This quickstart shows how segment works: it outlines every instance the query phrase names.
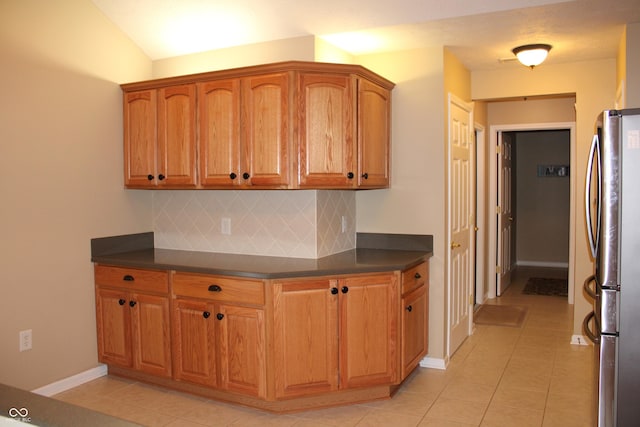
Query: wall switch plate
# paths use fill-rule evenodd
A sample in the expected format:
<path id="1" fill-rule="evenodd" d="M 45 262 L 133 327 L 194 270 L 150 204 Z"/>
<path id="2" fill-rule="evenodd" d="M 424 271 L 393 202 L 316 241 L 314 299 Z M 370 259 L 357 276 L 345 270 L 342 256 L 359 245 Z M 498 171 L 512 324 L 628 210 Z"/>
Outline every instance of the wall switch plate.
<path id="1" fill-rule="evenodd" d="M 20 352 L 33 349 L 32 348 L 32 329 L 27 329 L 29 330 L 24 330 L 19 332 L 19 350 Z"/>
<path id="2" fill-rule="evenodd" d="M 221 233 L 224 235 L 230 235 L 231 233 L 231 219 L 226 217 L 221 219 Z"/>

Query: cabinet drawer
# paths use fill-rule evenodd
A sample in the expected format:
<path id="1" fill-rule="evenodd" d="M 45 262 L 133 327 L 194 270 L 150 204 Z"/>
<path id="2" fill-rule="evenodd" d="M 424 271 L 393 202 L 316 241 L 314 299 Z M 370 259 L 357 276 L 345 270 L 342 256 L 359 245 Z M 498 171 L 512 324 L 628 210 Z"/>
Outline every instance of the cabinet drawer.
<path id="1" fill-rule="evenodd" d="M 402 276 L 402 295 L 404 295 L 414 289 L 415 289 L 423 284 L 428 283 L 428 262 L 424 262 L 410 269 L 403 271 Z"/>
<path id="2" fill-rule="evenodd" d="M 152 270 L 118 267 L 102 265 L 95 265 L 95 281 L 96 285 L 122 288 L 130 290 L 145 291 L 164 293 L 168 293 L 168 275 L 167 271 Z"/>
<path id="3" fill-rule="evenodd" d="M 259 280 L 243 279 L 238 279 L 218 276 L 178 273 L 173 276 L 172 285 L 173 293 L 176 295 L 228 302 L 232 301 L 240 303 L 259 305 L 264 305 L 265 300 L 264 287 L 263 282 Z"/>

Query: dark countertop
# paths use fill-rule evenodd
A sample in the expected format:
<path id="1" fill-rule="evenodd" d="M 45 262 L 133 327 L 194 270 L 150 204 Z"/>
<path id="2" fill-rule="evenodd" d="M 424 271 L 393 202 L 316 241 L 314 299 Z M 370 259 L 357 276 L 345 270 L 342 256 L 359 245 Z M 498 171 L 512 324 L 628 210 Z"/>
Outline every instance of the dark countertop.
<path id="1" fill-rule="evenodd" d="M 140 425 L 81 407 L 2 384 L 0 384 L 0 425 L 4 425 L 5 421 L 14 425 L 34 425 L 44 427 L 84 427 L 88 426 L 103 427 L 132 427 Z"/>
<path id="2" fill-rule="evenodd" d="M 367 234 L 358 233 L 358 241 L 362 243 L 358 248 L 316 259 L 262 256 L 164 249 L 152 248 L 153 237 L 151 232 L 132 236 L 137 241 L 132 245 L 123 244 L 123 236 L 117 236 L 111 240 L 93 239 L 92 244 L 92 261 L 97 263 L 127 267 L 168 270 L 175 270 L 220 275 L 239 276 L 263 279 L 368 273 L 408 269 L 426 260 L 432 255 L 432 236 L 426 236 Z"/>

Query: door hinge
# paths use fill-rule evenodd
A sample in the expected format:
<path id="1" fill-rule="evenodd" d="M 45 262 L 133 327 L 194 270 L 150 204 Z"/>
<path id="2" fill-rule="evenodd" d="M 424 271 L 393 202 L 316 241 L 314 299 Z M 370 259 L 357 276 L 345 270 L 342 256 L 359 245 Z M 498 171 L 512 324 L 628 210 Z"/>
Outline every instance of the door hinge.
<path id="1" fill-rule="evenodd" d="M 497 205 L 499 206 L 496 206 L 496 214 L 499 215 L 502 213 L 501 210 L 501 206 Z"/>
<path id="2" fill-rule="evenodd" d="M 496 148 L 496 153 L 498 154 L 502 154 L 502 147 L 501 145 L 497 145 Z"/>
<path id="3" fill-rule="evenodd" d="M 496 274 L 501 274 L 501 267 L 500 265 L 496 265 Z"/>
<path id="4" fill-rule="evenodd" d="M 471 293 L 469 296 L 469 305 L 473 305 L 474 301 L 473 300 L 473 296 Z"/>

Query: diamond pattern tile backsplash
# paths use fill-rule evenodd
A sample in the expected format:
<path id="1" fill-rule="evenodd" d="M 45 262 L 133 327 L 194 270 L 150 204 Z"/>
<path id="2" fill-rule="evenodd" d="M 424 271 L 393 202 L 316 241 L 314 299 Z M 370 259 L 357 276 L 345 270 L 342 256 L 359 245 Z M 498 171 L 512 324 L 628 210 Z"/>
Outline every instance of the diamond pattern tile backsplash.
<path id="1" fill-rule="evenodd" d="M 175 191 L 155 191 L 153 195 L 153 227 L 155 239 L 155 247 L 169 249 L 305 258 L 318 258 L 355 248 L 355 191 L 315 190 L 294 191 L 214 190 Z M 228 224 L 228 230 L 223 230 L 223 223 Z"/>

